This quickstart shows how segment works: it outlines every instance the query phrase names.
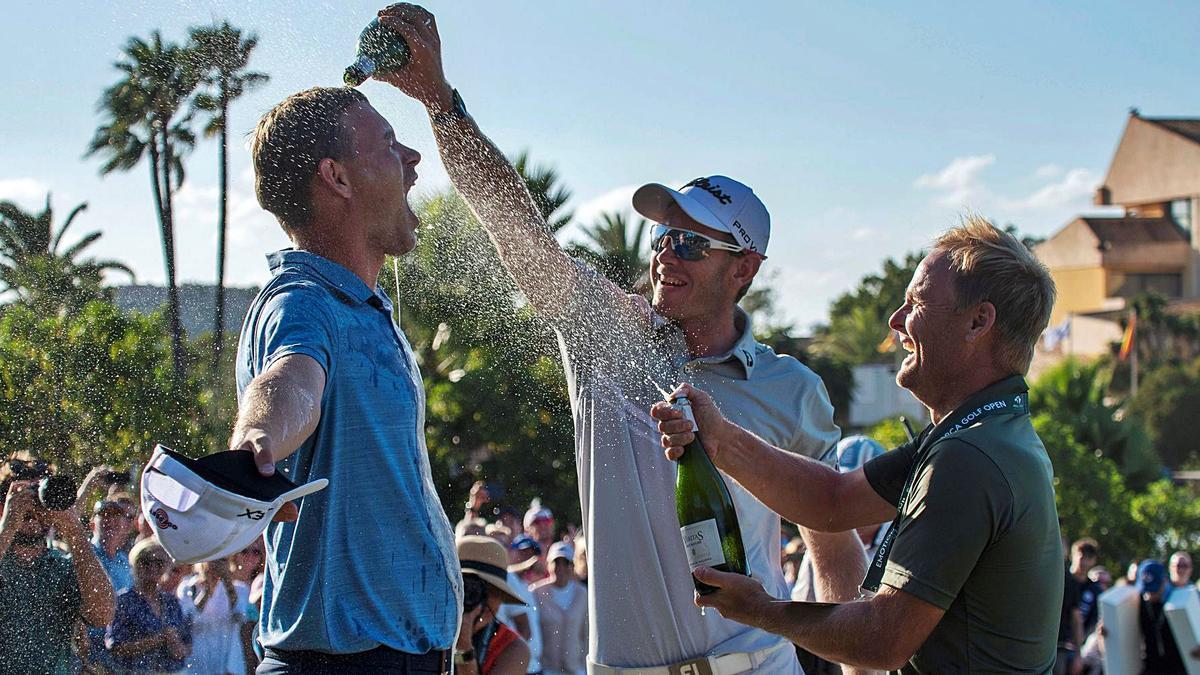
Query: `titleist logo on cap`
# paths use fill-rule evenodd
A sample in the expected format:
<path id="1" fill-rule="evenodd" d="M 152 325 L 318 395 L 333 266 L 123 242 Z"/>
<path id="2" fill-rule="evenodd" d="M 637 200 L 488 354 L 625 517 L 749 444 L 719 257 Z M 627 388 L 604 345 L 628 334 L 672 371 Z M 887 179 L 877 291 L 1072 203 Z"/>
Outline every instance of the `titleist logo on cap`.
<path id="1" fill-rule="evenodd" d="M 714 184 L 706 177 L 702 177 L 693 180 L 684 185 L 682 189 L 693 187 L 706 191 L 721 203 L 727 205 L 732 202 L 732 197 L 721 190 L 720 186 Z"/>

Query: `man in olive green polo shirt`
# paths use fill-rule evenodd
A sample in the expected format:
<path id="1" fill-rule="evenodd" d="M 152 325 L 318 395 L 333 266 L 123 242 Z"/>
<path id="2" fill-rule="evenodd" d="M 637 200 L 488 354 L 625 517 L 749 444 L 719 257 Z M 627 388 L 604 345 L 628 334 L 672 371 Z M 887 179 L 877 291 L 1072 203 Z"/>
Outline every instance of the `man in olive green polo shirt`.
<path id="1" fill-rule="evenodd" d="M 804 457 L 783 453 L 725 420 L 703 392 L 687 388 L 698 425 L 705 429 L 705 447 L 719 467 L 784 517 L 812 529 L 839 531 L 896 517 L 869 570 L 863 587 L 874 596 L 841 605 L 775 602 L 754 580 L 709 569 L 697 570 L 698 579 L 721 589 L 696 599 L 698 605 L 716 607 L 724 616 L 780 634 L 825 659 L 858 667 L 917 673 L 1001 672 L 1045 673 L 1054 665 L 1063 580 L 1061 550 L 1049 459 L 1030 422 L 1024 376 L 1053 304 L 1056 290 L 1047 272 L 1018 240 L 974 216 L 939 238 L 908 286 L 905 301 L 888 322 L 908 352 L 896 379 L 930 410 L 933 422 L 914 442 L 876 458 L 855 472 L 840 474 Z M 671 406 L 659 405 L 652 410 L 671 458 L 691 439 L 690 427 Z"/>

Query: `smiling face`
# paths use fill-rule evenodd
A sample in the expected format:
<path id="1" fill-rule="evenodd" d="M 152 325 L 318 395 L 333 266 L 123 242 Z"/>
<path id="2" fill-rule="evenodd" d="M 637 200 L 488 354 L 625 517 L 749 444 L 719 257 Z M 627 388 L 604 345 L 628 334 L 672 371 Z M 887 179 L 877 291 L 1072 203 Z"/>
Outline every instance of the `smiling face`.
<path id="1" fill-rule="evenodd" d="M 738 292 L 753 276 L 745 279 L 747 258 L 731 252 L 710 249 L 706 258 L 696 261 L 683 260 L 676 256 L 671 246 L 666 246 L 652 257 L 650 275 L 653 294 L 652 301 L 655 310 L 667 318 L 677 322 L 700 317 L 717 315 L 733 306 Z M 703 225 L 691 218 L 677 205 L 672 203 L 666 211 L 663 224 L 675 229 L 692 231 L 728 243 L 735 243 L 732 235 Z"/>
<path id="2" fill-rule="evenodd" d="M 967 338 L 972 318 L 970 312 L 956 309 L 955 280 L 945 253 L 936 251 L 922 260 L 906 291 L 905 302 L 889 319 L 889 326 L 899 334 L 902 347 L 909 353 L 901 365 L 896 377 L 897 384 L 911 392 L 918 400 L 935 410 L 943 395 L 968 362 Z"/>
<path id="3" fill-rule="evenodd" d="M 399 143 L 391 126 L 373 107 L 366 103 L 356 103 L 346 110 L 345 123 L 352 133 L 352 153 L 342 162 L 347 172 L 347 180 L 352 191 L 351 208 L 365 221 L 368 247 L 373 251 L 389 255 L 400 255 L 412 250 L 416 243 L 416 232 L 419 222 L 408 201 L 408 196 L 417 178 L 415 168 L 422 157 L 417 151 Z"/>

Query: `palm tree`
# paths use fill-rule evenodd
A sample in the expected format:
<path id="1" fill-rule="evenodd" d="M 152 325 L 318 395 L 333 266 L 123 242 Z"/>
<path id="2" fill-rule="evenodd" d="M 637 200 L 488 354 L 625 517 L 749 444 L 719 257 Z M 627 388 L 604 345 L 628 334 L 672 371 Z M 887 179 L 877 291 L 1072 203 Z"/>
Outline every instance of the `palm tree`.
<path id="1" fill-rule="evenodd" d="M 528 151 L 522 151 L 512 162 L 515 169 L 523 179 L 534 201 L 551 231 L 556 232 L 568 224 L 573 216 L 572 212 L 558 213 L 572 195 L 571 191 L 563 185 L 556 169 L 551 166 L 533 165 L 530 161 Z"/>
<path id="2" fill-rule="evenodd" d="M 193 103 L 196 108 L 211 113 L 203 132 L 206 137 L 219 136 L 219 190 L 216 294 L 214 324 L 214 360 L 218 359 L 223 343 L 225 299 L 225 267 L 228 189 L 227 173 L 228 169 L 228 106 L 248 91 L 269 81 L 269 76 L 263 73 L 246 70 L 251 53 L 258 43 L 258 37 L 253 34 L 243 37 L 242 31 L 226 22 L 204 27 L 193 28 L 190 33 L 190 48 L 203 75 L 201 82 L 210 89 L 196 96 Z"/>
<path id="3" fill-rule="evenodd" d="M 571 254 L 591 262 L 610 279 L 628 292 L 637 292 L 639 281 L 649 266 L 649 258 L 644 247 L 645 230 L 649 223 L 642 217 L 631 223 L 623 213 L 607 213 L 601 215 L 599 220 L 582 230 L 587 240 L 584 244 L 574 244 L 568 249 Z"/>
<path id="4" fill-rule="evenodd" d="M 133 272 L 123 264 L 112 260 L 80 259 L 81 253 L 102 235 L 98 230 L 89 233 L 67 248 L 60 249 L 65 234 L 77 216 L 87 208 L 87 203 L 80 203 L 69 213 L 64 223 L 55 231 L 50 195 L 47 195 L 45 209 L 39 214 L 27 213 L 11 202 L 0 202 L 0 282 L 3 286 L 0 291 L 16 293 L 19 298 L 40 310 L 54 313 L 76 311 L 89 301 L 107 296 L 102 286 L 104 272 L 111 270 L 120 271 L 133 278 Z"/>
<path id="5" fill-rule="evenodd" d="M 173 207 L 173 194 L 182 184 L 184 177 L 182 157 L 194 147 L 195 138 L 189 127 L 191 121 L 190 114 L 177 119 L 198 83 L 197 73 L 187 50 L 177 45 L 164 42 L 160 33 L 154 30 L 149 42 L 137 37 L 130 38 L 123 50 L 122 58 L 113 65 L 122 73 L 122 78 L 104 92 L 97 109 L 108 117 L 97 129 L 86 155 L 101 154 L 108 158 L 100 171 L 101 175 L 131 169 L 149 152 L 153 195 L 158 217 L 167 277 L 168 297 L 168 317 L 171 331 L 175 373 L 183 376 L 183 340 L 175 264 Z"/>

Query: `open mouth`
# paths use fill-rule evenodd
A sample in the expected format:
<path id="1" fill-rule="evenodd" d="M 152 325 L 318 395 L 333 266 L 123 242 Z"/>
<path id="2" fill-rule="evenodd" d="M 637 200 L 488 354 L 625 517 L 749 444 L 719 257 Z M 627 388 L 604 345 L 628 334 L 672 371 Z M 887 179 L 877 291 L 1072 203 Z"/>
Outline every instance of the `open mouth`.
<path id="1" fill-rule="evenodd" d="M 660 277 L 659 281 L 660 285 L 678 288 L 686 286 L 687 282 L 676 277 L 665 275 Z"/>

